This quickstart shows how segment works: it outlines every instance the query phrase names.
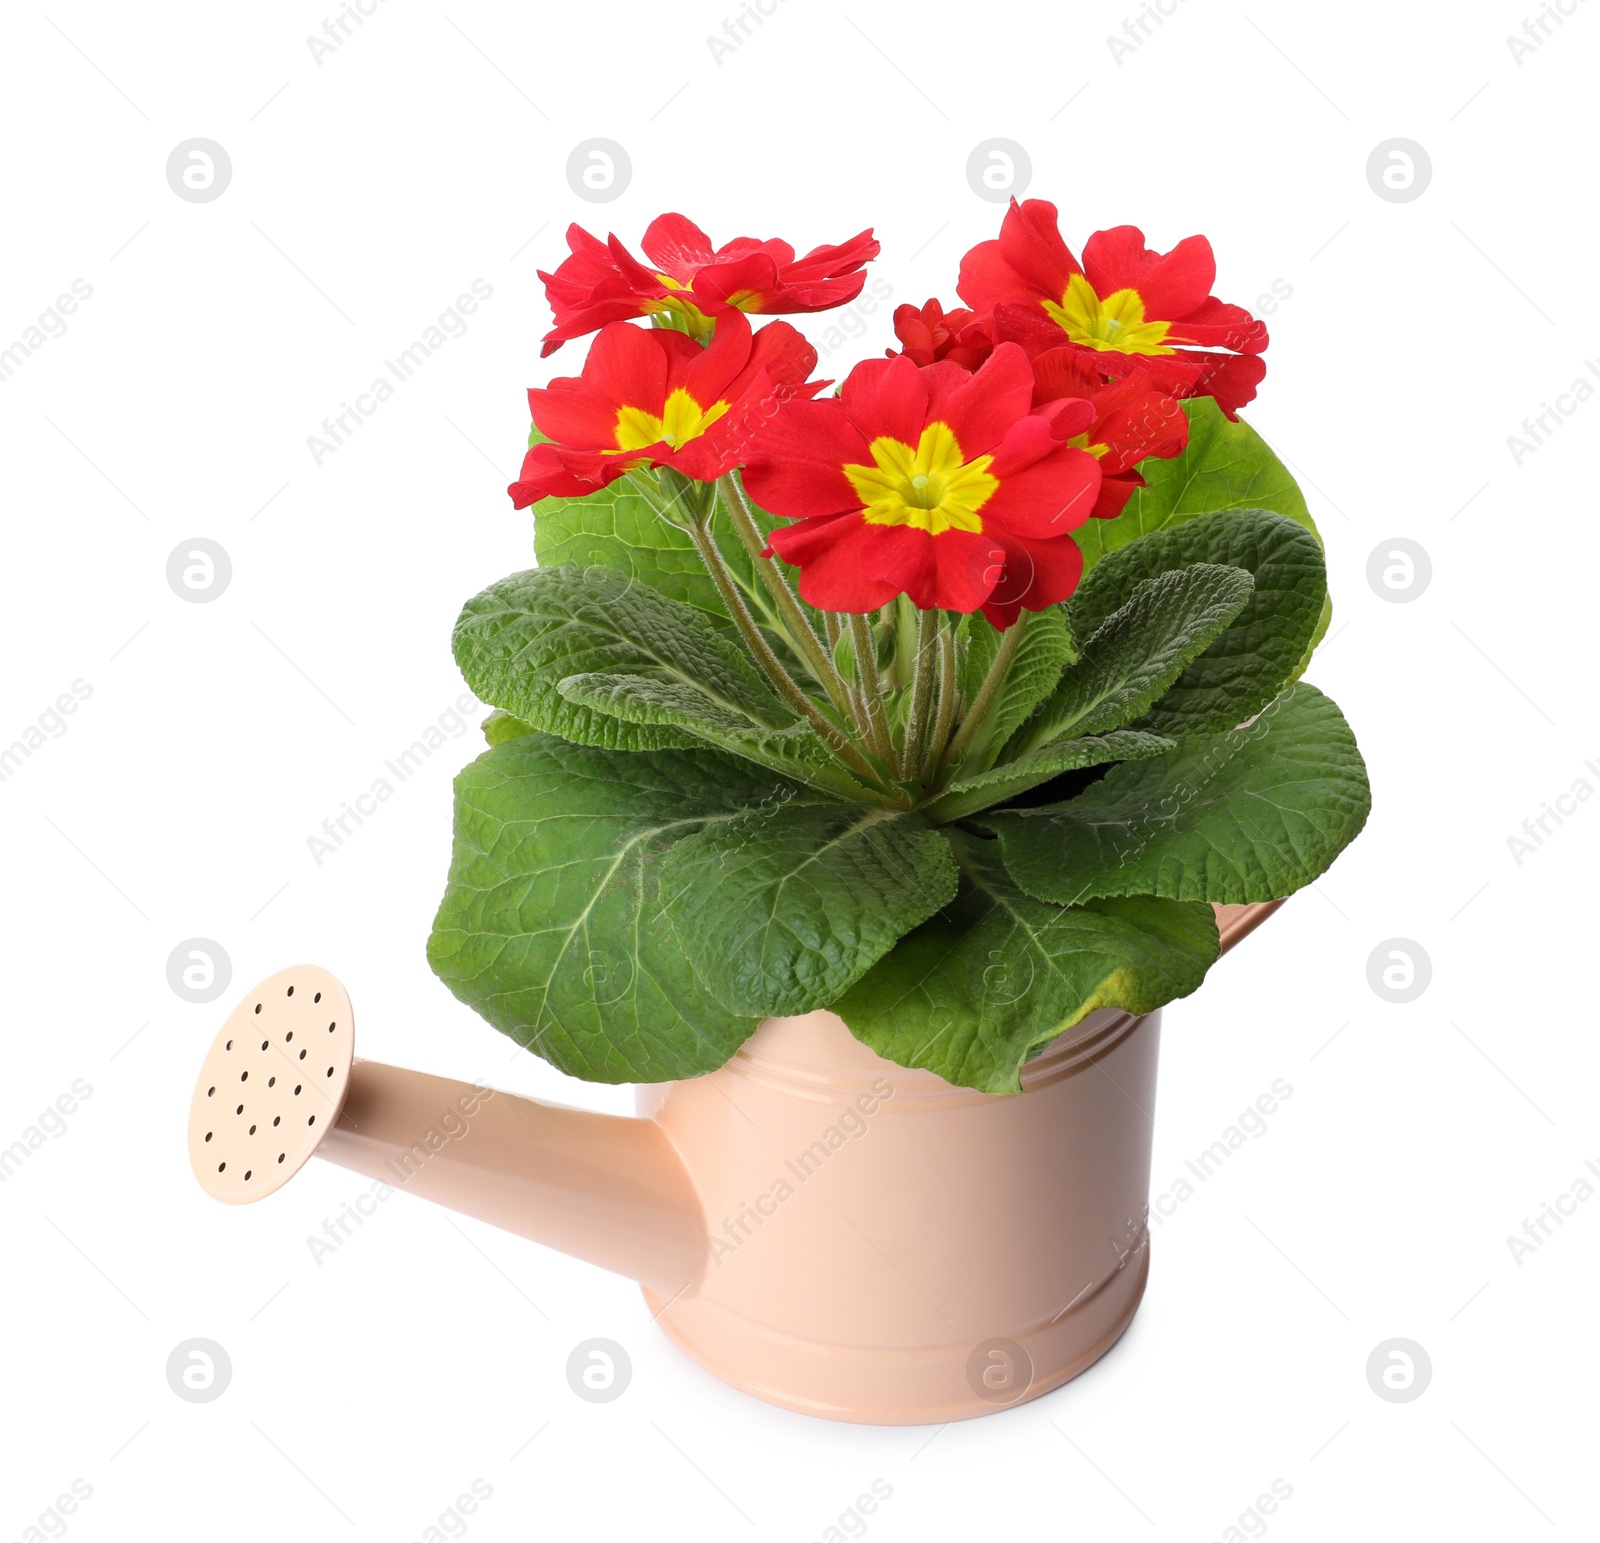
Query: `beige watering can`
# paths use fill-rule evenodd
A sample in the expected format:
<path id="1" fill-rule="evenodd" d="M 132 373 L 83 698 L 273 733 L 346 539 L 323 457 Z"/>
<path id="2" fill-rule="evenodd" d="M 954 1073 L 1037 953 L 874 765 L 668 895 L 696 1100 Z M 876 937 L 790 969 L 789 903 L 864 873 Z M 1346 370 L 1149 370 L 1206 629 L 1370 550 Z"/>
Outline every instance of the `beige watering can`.
<path id="1" fill-rule="evenodd" d="M 727 1383 L 774 1404 L 821 1417 L 881 1424 L 941 1422 L 993 1412 L 1050 1391 L 1085 1369 L 1113 1345 L 1135 1314 L 1148 1275 L 1147 1214 L 1160 1015 L 1096 1011 L 1026 1065 L 1021 1096 L 986 1095 L 879 1058 L 828 1011 L 768 1020 L 721 1069 L 693 1080 L 639 1087 L 637 1119 L 587 1112 L 355 1058 L 351 1000 L 329 971 L 298 965 L 259 983 L 235 1008 L 204 1058 L 188 1122 L 191 1165 L 208 1194 L 234 1204 L 263 1198 L 316 1156 L 639 1281 L 654 1319 L 689 1356 Z M 1282 903 L 1216 907 L 1224 952 Z"/>

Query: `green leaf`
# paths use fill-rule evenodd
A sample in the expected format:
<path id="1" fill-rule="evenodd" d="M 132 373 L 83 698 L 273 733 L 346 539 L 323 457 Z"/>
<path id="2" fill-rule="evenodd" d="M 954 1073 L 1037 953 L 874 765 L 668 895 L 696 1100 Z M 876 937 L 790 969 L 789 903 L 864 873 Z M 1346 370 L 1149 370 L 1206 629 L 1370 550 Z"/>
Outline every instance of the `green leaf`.
<path id="1" fill-rule="evenodd" d="M 1190 422 L 1189 443 L 1183 455 L 1171 460 L 1147 460 L 1139 466 L 1147 485 L 1135 491 L 1121 514 L 1111 521 L 1091 520 L 1073 534 L 1085 557 L 1086 573 L 1107 554 L 1147 534 L 1194 518 L 1233 509 L 1256 508 L 1272 510 L 1301 524 L 1322 543 L 1303 496 L 1290 472 L 1257 432 L 1243 420 L 1229 421 L 1211 398 L 1200 397 L 1182 403 Z M 1313 649 L 1326 633 L 1331 617 L 1331 603 L 1325 594 L 1318 623 L 1291 680 L 1302 674 Z"/>
<path id="2" fill-rule="evenodd" d="M 1024 756 L 1058 739 L 1105 733 L 1139 719 L 1235 619 L 1252 596 L 1253 575 L 1239 567 L 1198 563 L 1170 570 L 1140 582 L 1123 605 L 1101 623 L 1085 643 L 1079 660 L 1067 669 L 1054 692 L 1019 733 L 1007 754 Z"/>
<path id="3" fill-rule="evenodd" d="M 500 581 L 466 603 L 452 637 L 457 663 L 476 695 L 539 729 L 576 742 L 626 749 L 685 747 L 697 741 L 679 729 L 626 722 L 563 698 L 557 686 L 566 677 L 591 672 L 631 675 L 692 685 L 716 702 L 775 729 L 787 726 L 795 716 L 773 696 L 739 647 L 691 607 L 668 599 L 648 586 L 602 567 L 525 570 Z"/>
<path id="4" fill-rule="evenodd" d="M 671 599 L 694 608 L 731 633 L 731 620 L 687 532 L 661 516 L 659 494 L 647 493 L 625 478 L 580 499 L 546 498 L 534 506 L 534 547 L 540 568 L 601 566 L 637 580 Z"/>
<path id="5" fill-rule="evenodd" d="M 1219 952 L 1215 915 L 1208 905 L 1140 897 L 1097 901 L 1070 909 L 1042 902 L 1022 892 L 1002 868 L 995 845 L 952 831 L 949 836 L 963 875 L 955 903 L 907 936 L 834 1005 L 858 1039 L 897 1064 L 929 1069 L 954 1084 L 1000 1093 L 1020 1091 L 1019 1068 L 1043 1046 L 1099 1007 L 1114 1007 L 1139 1015 L 1196 989 Z"/>
<path id="6" fill-rule="evenodd" d="M 448 883 L 427 948 L 431 966 L 452 992 L 498 1029 L 571 1075 L 602 1082 L 655 1081 L 696 1076 L 720 1066 L 756 1026 L 755 1018 L 731 1013 L 701 987 L 662 912 L 658 884 L 659 853 L 678 839 L 798 790 L 744 762 L 709 751 L 626 754 L 533 733 L 488 750 L 456 778 L 454 846 Z"/>
<path id="7" fill-rule="evenodd" d="M 1121 730 L 1103 735 L 1060 740 L 1030 754 L 952 784 L 936 798 L 921 806 L 919 812 L 935 824 L 949 823 L 1002 802 L 1063 773 L 1117 761 L 1147 758 L 1171 750 L 1176 742 L 1164 737 L 1131 730 Z"/>
<path id="8" fill-rule="evenodd" d="M 957 871 L 946 841 L 917 815 L 802 797 L 744 813 L 677 842 L 661 863 L 662 897 L 682 948 L 699 978 L 729 1011 L 746 1014 L 797 1014 L 826 1006 L 889 950 L 903 933 L 925 920 L 956 894 Z"/>
<path id="9" fill-rule="evenodd" d="M 535 732 L 532 726 L 499 708 L 494 708 L 485 719 L 481 726 L 486 742 L 492 746 Z"/>
<path id="10" fill-rule="evenodd" d="M 833 758 L 821 738 L 803 722 L 797 721 L 780 730 L 764 726 L 743 712 L 716 701 L 697 688 L 680 682 L 646 677 L 589 673 L 561 679 L 557 689 L 569 701 L 631 723 L 679 729 L 697 739 L 750 760 L 846 800 L 867 801 L 874 796 Z"/>
<path id="11" fill-rule="evenodd" d="M 701 612 L 732 639 L 737 636 L 733 622 L 687 531 L 664 515 L 666 500 L 649 473 L 636 473 L 580 499 L 546 498 L 534 506 L 535 553 L 540 567 L 599 565 L 621 573 Z M 810 673 L 747 553 L 719 507 L 710 524 L 711 535 L 750 611 L 782 661 L 804 681 Z M 765 536 L 778 521 L 752 504 L 757 525 Z M 821 615 L 802 605 L 809 617 Z"/>
<path id="12" fill-rule="evenodd" d="M 1365 767 L 1348 725 L 1335 703 L 1304 682 L 1296 684 L 1247 727 L 1186 740 L 1163 757 L 1122 764 L 1067 803 L 984 815 L 982 824 L 998 833 L 1007 869 L 1031 895 L 1066 905 L 1096 897 L 1134 894 L 1229 903 L 1257 902 L 1286 896 L 1317 878 L 1362 828 L 1371 805 Z"/>
<path id="13" fill-rule="evenodd" d="M 1254 591 L 1228 627 L 1184 671 L 1135 727 L 1177 736 L 1230 728 L 1263 709 L 1297 673 L 1318 625 L 1327 589 L 1322 549 L 1306 528 L 1283 516 L 1260 510 L 1235 510 L 1158 531 L 1111 554 L 1081 583 L 1068 605 L 1073 626 L 1080 636 L 1090 636 L 1133 597 L 1140 585 L 1162 573 L 1200 562 L 1242 568 L 1254 576 Z"/>
<path id="14" fill-rule="evenodd" d="M 1054 606 L 1038 613 L 1025 613 L 1023 634 L 1000 691 L 981 730 L 966 751 L 961 769 L 967 775 L 989 768 L 1014 731 L 1055 688 L 1065 666 L 1076 657 L 1072 633 L 1065 608 Z M 961 667 L 961 691 L 968 704 L 977 696 L 999 649 L 1003 635 L 978 612 L 969 618 L 967 648 Z"/>
<path id="15" fill-rule="evenodd" d="M 1086 573 L 1107 554 L 1142 536 L 1202 516 L 1235 509 L 1267 509 L 1288 517 L 1317 535 L 1303 495 L 1291 474 L 1258 433 L 1244 420 L 1229 421 L 1210 397 L 1200 397 L 1182 402 L 1190 423 L 1188 447 L 1181 456 L 1169 460 L 1149 459 L 1139 464 L 1146 486 L 1136 489 L 1122 512 L 1112 520 L 1090 520 L 1073 535 L 1085 555 Z"/>

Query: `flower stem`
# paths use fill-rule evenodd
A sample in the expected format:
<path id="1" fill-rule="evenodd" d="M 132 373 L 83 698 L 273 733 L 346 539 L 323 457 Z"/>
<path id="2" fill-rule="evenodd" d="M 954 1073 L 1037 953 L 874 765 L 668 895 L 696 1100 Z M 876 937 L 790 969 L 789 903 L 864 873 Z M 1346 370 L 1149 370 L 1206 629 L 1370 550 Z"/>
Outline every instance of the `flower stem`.
<path id="1" fill-rule="evenodd" d="M 876 644 L 869 619 L 863 615 L 849 615 L 849 625 L 856 665 L 856 670 L 872 748 L 879 759 L 892 770 L 898 771 L 899 767 L 883 703 L 876 656 Z"/>
<path id="2" fill-rule="evenodd" d="M 927 731 L 933 697 L 940 613 L 932 608 L 919 611 L 916 628 L 914 661 L 902 759 L 902 776 L 919 776 L 922 769 Z"/>
<path id="3" fill-rule="evenodd" d="M 963 718 L 960 728 L 943 759 L 947 762 L 956 762 L 963 756 L 984 724 L 1020 644 L 1029 612 L 1021 611 L 1013 624 L 1004 634 L 992 664 L 974 699 Z"/>
<path id="4" fill-rule="evenodd" d="M 689 527 L 689 533 L 740 633 L 761 668 L 782 697 L 791 707 L 806 718 L 821 738 L 856 772 L 881 789 L 883 780 L 857 746 L 830 721 L 788 673 L 755 622 L 704 522 Z"/>
<path id="5" fill-rule="evenodd" d="M 848 716 L 851 709 L 849 692 L 832 659 L 803 610 L 786 577 L 763 552 L 766 545 L 743 493 L 729 472 L 717 480 L 716 486 L 735 532 L 746 549 L 757 574 L 767 589 L 817 680 L 837 709 Z"/>
<path id="6" fill-rule="evenodd" d="M 924 781 L 931 782 L 937 771 L 954 724 L 959 695 L 956 625 L 950 617 L 942 618 L 939 636 L 939 663 L 938 708 L 932 736 L 924 763 Z"/>

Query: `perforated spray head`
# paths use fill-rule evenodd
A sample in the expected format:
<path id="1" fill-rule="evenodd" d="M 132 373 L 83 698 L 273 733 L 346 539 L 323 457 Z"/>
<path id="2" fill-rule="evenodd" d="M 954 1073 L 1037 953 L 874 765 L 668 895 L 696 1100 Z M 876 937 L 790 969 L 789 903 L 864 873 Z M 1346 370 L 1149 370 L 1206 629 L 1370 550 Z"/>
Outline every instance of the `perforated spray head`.
<path id="1" fill-rule="evenodd" d="M 349 1083 L 354 1044 L 353 1011 L 347 992 L 329 970 L 304 964 L 280 971 L 255 986 L 235 1007 L 206 1054 L 194 1092 L 188 1125 L 190 1163 L 202 1187 L 215 1198 L 235 1205 L 257 1200 L 283 1186 L 305 1163 L 338 1120 Z"/>

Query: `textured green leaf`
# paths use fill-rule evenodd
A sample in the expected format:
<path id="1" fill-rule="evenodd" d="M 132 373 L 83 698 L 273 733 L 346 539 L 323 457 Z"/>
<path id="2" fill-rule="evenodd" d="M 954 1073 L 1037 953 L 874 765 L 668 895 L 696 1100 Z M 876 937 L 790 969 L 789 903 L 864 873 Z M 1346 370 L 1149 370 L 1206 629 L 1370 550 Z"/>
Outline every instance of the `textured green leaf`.
<path id="1" fill-rule="evenodd" d="M 1106 733 L 1139 719 L 1236 618 L 1251 596 L 1254 579 L 1245 569 L 1206 563 L 1168 570 L 1140 582 L 1124 604 L 1102 622 L 1083 645 L 1080 659 L 1066 670 L 1052 695 L 1023 727 L 1007 750 L 1007 757 L 1023 756 L 1059 739 Z"/>
<path id="2" fill-rule="evenodd" d="M 567 700 L 630 723 L 677 728 L 713 746 L 741 756 L 844 799 L 866 801 L 873 796 L 836 761 L 817 734 L 799 720 L 780 730 L 763 726 L 743 712 L 716 701 L 697 688 L 682 682 L 645 677 L 590 673 L 561 679 L 558 689 Z"/>
<path id="3" fill-rule="evenodd" d="M 1073 635 L 1064 607 L 1052 606 L 1042 612 L 1026 614 L 1022 639 L 1008 669 L 1005 681 L 981 731 L 965 752 L 961 770 L 968 775 L 988 768 L 1016 729 L 1054 689 L 1065 666 L 1075 658 Z M 1004 635 L 988 623 L 981 613 L 974 613 L 967 622 L 967 645 L 961 668 L 961 690 L 968 704 L 976 697 L 995 658 Z"/>
<path id="4" fill-rule="evenodd" d="M 1149 895 L 1227 903 L 1259 902 L 1288 895 L 1321 875 L 1363 826 L 1371 804 L 1365 768 L 1348 725 L 1332 700 L 1304 682 L 1296 684 L 1248 726 L 1219 734 L 1192 737 L 1158 758 L 1122 764 L 1069 802 L 1033 809 L 986 813 L 981 822 L 998 834 L 1007 868 L 1019 885 L 1039 898 L 1070 905 L 1098 896 Z"/>
<path id="5" fill-rule="evenodd" d="M 1182 403 L 1190 422 L 1189 443 L 1183 456 L 1170 460 L 1147 460 L 1139 466 L 1147 485 L 1135 491 L 1121 514 L 1111 521 L 1092 520 L 1073 534 L 1085 556 L 1086 571 L 1111 552 L 1141 536 L 1194 518 L 1233 509 L 1258 508 L 1277 512 L 1301 524 L 1321 542 L 1304 497 L 1287 468 L 1256 431 L 1242 420 L 1229 421 L 1211 398 L 1200 397 Z M 1331 617 L 1331 603 L 1325 594 L 1318 623 L 1291 680 L 1301 675 L 1315 646 L 1326 633 Z"/>
<path id="6" fill-rule="evenodd" d="M 681 946 L 702 982 L 732 1012 L 750 1014 L 794 1014 L 826 1006 L 889 950 L 901 935 L 926 919 L 955 895 L 958 875 L 947 842 L 919 816 L 805 796 L 747 812 L 678 841 L 660 864 L 663 902 Z"/>
<path id="7" fill-rule="evenodd" d="M 728 612 L 687 531 L 664 516 L 666 500 L 649 473 L 637 473 L 581 499 L 547 498 L 534 505 L 535 553 L 540 566 L 605 566 L 698 610 L 731 638 L 738 637 Z M 747 607 L 782 660 L 803 681 L 810 673 L 747 553 L 719 507 L 710 524 L 711 534 Z M 752 505 L 755 521 L 763 536 L 779 521 Z M 814 618 L 820 614 L 803 607 Z"/>
<path id="8" fill-rule="evenodd" d="M 1189 443 L 1183 455 L 1170 460 L 1149 459 L 1139 464 L 1146 486 L 1135 491 L 1122 512 L 1113 520 L 1090 520 L 1073 535 L 1085 555 L 1086 573 L 1107 554 L 1146 534 L 1202 516 L 1233 509 L 1268 509 L 1286 516 L 1316 534 L 1303 494 L 1283 463 L 1248 422 L 1228 420 L 1211 398 L 1199 397 L 1182 403 L 1190 422 Z"/>
<path id="9" fill-rule="evenodd" d="M 661 911 L 657 873 L 661 852 L 685 836 L 800 790 L 742 761 L 710 751 L 621 753 L 533 733 L 490 749 L 456 777 L 454 847 L 448 883 L 427 948 L 431 966 L 452 992 L 501 1031 L 571 1075 L 602 1082 L 653 1081 L 696 1076 L 721 1065 L 757 1025 L 754 1017 L 732 1014 L 702 988 Z"/>
<path id="10" fill-rule="evenodd" d="M 1112 553 L 1081 584 L 1068 606 L 1078 636 L 1090 636 L 1132 598 L 1139 586 L 1163 572 L 1199 563 L 1245 568 L 1254 578 L 1254 591 L 1228 627 L 1183 672 L 1135 727 L 1177 736 L 1230 728 L 1263 709 L 1296 674 L 1317 628 L 1327 589 L 1322 549 L 1304 527 L 1283 516 L 1264 510 L 1235 510 L 1159 531 Z"/>
<path id="11" fill-rule="evenodd" d="M 1196 989 L 1220 950 L 1214 913 L 1208 905 L 1142 897 L 1097 901 L 1070 909 L 1039 901 L 1021 891 L 1002 868 L 995 844 L 952 831 L 949 836 L 963 875 L 955 902 L 906 937 L 834 1005 L 858 1039 L 897 1064 L 926 1068 L 956 1084 L 998 1093 L 1020 1091 L 1019 1068 L 1043 1046 L 1097 1008 L 1112 1007 L 1142 1014 Z"/>
<path id="12" fill-rule="evenodd" d="M 672 599 L 693 607 L 731 634 L 731 620 L 687 532 L 665 519 L 659 511 L 660 497 L 651 486 L 648 493 L 625 477 L 582 499 L 546 498 L 533 507 L 535 552 L 540 568 L 602 566 L 636 579 Z"/>
<path id="13" fill-rule="evenodd" d="M 457 663 L 474 693 L 535 727 L 576 742 L 626 749 L 685 747 L 698 741 L 679 729 L 627 722 L 563 698 L 558 688 L 562 678 L 592 672 L 631 675 L 692 685 L 716 702 L 770 727 L 781 728 L 794 721 L 794 715 L 773 696 L 740 649 L 696 611 L 608 568 L 559 568 L 527 570 L 500 581 L 466 603 L 452 637 Z"/>
<path id="14" fill-rule="evenodd" d="M 924 817 L 938 824 L 948 823 L 1000 803 L 1066 772 L 1123 760 L 1140 759 L 1161 754 L 1173 748 L 1174 740 L 1138 731 L 1118 730 L 1108 734 L 1055 741 L 1036 751 L 950 785 L 937 798 L 919 808 Z"/>

